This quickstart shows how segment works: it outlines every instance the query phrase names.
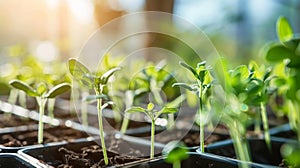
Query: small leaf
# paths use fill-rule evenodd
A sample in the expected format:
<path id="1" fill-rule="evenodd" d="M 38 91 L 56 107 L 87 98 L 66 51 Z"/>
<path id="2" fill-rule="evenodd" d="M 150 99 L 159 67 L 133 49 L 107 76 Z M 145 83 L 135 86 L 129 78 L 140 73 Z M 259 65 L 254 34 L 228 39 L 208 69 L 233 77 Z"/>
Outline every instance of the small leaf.
<path id="1" fill-rule="evenodd" d="M 267 61 L 272 62 L 279 62 L 283 60 L 291 57 L 291 55 L 294 55 L 293 52 L 283 46 L 279 44 L 274 44 L 276 45 L 271 45 L 267 51 L 265 56 Z"/>
<path id="2" fill-rule="evenodd" d="M 190 91 L 196 91 L 197 89 L 185 83 L 175 83 L 171 86 L 173 87 L 177 86 L 182 87 Z"/>
<path id="3" fill-rule="evenodd" d="M 278 18 L 277 23 L 277 35 L 281 43 L 286 42 L 284 41 L 289 41 L 293 36 L 293 31 L 291 27 L 289 22 L 288 22 L 287 18 L 286 18 L 282 16 Z"/>
<path id="4" fill-rule="evenodd" d="M 185 143 L 175 141 L 171 141 L 165 146 L 162 152 L 165 157 L 166 155 L 165 161 L 168 163 L 173 163 L 187 159 L 189 157 L 188 152 L 188 150 L 184 144 Z"/>
<path id="5" fill-rule="evenodd" d="M 141 112 L 145 113 L 146 111 L 146 110 L 140 107 L 132 107 L 126 110 L 126 112 L 130 113 Z"/>
<path id="6" fill-rule="evenodd" d="M 101 108 L 104 109 L 110 105 L 114 105 L 115 104 L 111 101 L 107 101 L 109 102 L 104 103 Z"/>
<path id="7" fill-rule="evenodd" d="M 197 64 L 197 69 L 198 69 L 203 66 L 204 68 L 206 64 L 206 61 L 203 61 Z"/>
<path id="8" fill-rule="evenodd" d="M 185 63 L 180 61 L 179 64 L 187 69 L 192 72 L 194 76 L 198 79 L 199 79 L 199 77 L 197 73 L 192 67 Z"/>
<path id="9" fill-rule="evenodd" d="M 21 81 L 17 80 L 12 80 L 8 83 L 15 88 L 23 91 L 29 96 L 33 97 L 38 96 L 38 95 L 34 89 L 25 83 Z"/>
<path id="10" fill-rule="evenodd" d="M 49 90 L 49 91 L 45 96 L 45 97 L 50 98 L 55 98 L 56 96 L 68 91 L 69 89 L 70 91 L 71 87 L 69 83 L 63 83 L 56 85 L 56 86 Z"/>
<path id="11" fill-rule="evenodd" d="M 175 113 L 178 111 L 177 108 L 164 107 L 161 111 L 162 114 Z"/>
<path id="12" fill-rule="evenodd" d="M 152 103 L 148 103 L 147 108 L 148 111 L 152 111 L 154 107 L 154 104 Z"/>
<path id="13" fill-rule="evenodd" d="M 47 87 L 45 83 L 43 82 L 42 82 L 38 84 L 36 91 L 39 95 L 44 95 L 42 94 L 46 93 L 47 89 Z"/>
<path id="14" fill-rule="evenodd" d="M 104 73 L 101 77 L 101 82 L 102 84 L 106 84 L 108 81 L 108 80 L 115 72 L 120 70 L 122 68 L 118 67 L 115 67 L 117 68 L 113 68 Z"/>
<path id="15" fill-rule="evenodd" d="M 69 70 L 72 76 L 76 78 L 80 78 L 86 74 L 92 73 L 84 66 L 84 65 L 75 59 L 74 58 L 70 58 L 72 59 L 69 59 L 68 64 Z"/>

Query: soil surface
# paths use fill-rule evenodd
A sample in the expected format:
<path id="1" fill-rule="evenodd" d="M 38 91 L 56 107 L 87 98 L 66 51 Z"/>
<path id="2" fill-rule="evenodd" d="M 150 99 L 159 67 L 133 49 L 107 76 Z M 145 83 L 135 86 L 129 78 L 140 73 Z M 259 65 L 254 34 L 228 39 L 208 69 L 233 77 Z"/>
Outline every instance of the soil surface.
<path id="1" fill-rule="evenodd" d="M 67 168 L 76 167 L 85 168 L 95 167 L 93 168 L 100 167 L 105 167 L 105 163 L 103 157 L 103 152 L 101 147 L 97 145 L 93 145 L 81 148 L 80 152 L 75 152 L 71 150 L 65 149 L 67 148 L 62 147 L 58 150 L 59 154 L 64 156 L 64 163 L 59 165 L 58 168 Z M 110 163 L 106 166 L 119 165 L 134 161 L 141 160 L 140 158 L 132 157 L 133 156 L 120 155 L 116 152 L 112 151 L 107 151 L 107 153 L 109 162 Z"/>
<path id="2" fill-rule="evenodd" d="M 81 138 L 88 137 L 88 135 L 84 132 L 79 131 L 68 127 L 63 126 L 51 127 L 47 126 L 49 127 L 44 129 L 44 139 L 43 143 L 55 142 L 64 141 L 62 140 L 70 141 Z M 37 144 L 37 138 L 38 132 L 37 130 L 34 130 L 30 131 L 18 131 L 11 133 L 0 134 L 0 145 L 2 145 L 8 147 L 20 147 L 24 146 Z"/>
<path id="3" fill-rule="evenodd" d="M 37 124 L 38 122 L 31 119 L 19 116 L 17 116 L 13 114 L 2 113 L 1 115 L 0 113 L 0 128 L 8 127 L 12 127 L 26 125 Z"/>

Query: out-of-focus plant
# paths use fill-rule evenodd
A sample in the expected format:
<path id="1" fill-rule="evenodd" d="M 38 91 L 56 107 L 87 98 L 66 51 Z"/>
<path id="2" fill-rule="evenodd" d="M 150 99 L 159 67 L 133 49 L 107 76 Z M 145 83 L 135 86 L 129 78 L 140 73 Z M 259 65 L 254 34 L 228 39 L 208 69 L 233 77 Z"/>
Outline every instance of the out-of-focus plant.
<path id="1" fill-rule="evenodd" d="M 291 127 L 294 129 L 298 136 L 298 140 L 300 140 L 300 112 L 299 114 L 300 106 L 300 95 L 299 97 L 300 89 L 300 37 L 294 34 L 290 24 L 286 18 L 282 16 L 278 18 L 277 23 L 277 35 L 280 42 L 275 42 L 267 46 L 265 56 L 267 61 L 274 64 L 278 67 L 278 65 L 285 65 L 280 68 L 275 70 L 274 75 L 277 76 L 273 83 L 277 88 L 277 94 L 283 98 L 282 105 L 282 110 L 287 110 L 286 114 L 287 113 Z"/>
<path id="2" fill-rule="evenodd" d="M 173 168 L 180 168 L 181 166 L 181 161 L 185 160 L 189 157 L 188 150 L 186 146 L 183 142 L 173 141 L 171 141 L 165 146 L 162 152 L 165 157 L 165 162 L 173 164 Z"/>
<path id="3" fill-rule="evenodd" d="M 209 75 L 209 69 L 206 65 L 206 60 L 202 62 L 198 63 L 196 68 L 193 68 L 187 64 L 180 62 L 180 66 L 181 65 L 192 73 L 196 82 L 195 84 L 178 83 L 174 83 L 173 86 L 179 86 L 184 88 L 195 93 L 197 96 L 199 100 L 199 117 L 200 135 L 200 146 L 201 152 L 204 152 L 204 132 L 205 120 L 201 118 L 204 116 L 203 112 L 204 108 L 204 104 L 203 102 L 205 98 L 207 92 L 211 87 L 212 83 L 211 79 Z"/>
<path id="4" fill-rule="evenodd" d="M 127 113 L 141 112 L 144 113 L 150 118 L 151 122 L 151 143 L 150 158 L 151 160 L 154 156 L 154 147 L 155 129 L 155 122 L 158 118 L 160 115 L 164 114 L 173 113 L 177 112 L 177 109 L 172 107 L 165 106 L 161 109 L 159 110 L 155 109 L 155 105 L 153 103 L 149 103 L 147 107 L 148 108 L 136 107 L 134 106 L 126 110 L 126 114 Z"/>

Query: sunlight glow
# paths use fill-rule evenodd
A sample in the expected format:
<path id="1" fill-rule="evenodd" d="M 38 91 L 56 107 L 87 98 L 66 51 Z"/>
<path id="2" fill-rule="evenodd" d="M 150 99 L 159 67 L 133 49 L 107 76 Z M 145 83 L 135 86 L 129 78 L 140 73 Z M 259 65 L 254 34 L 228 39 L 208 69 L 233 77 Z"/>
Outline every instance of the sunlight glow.
<path id="1" fill-rule="evenodd" d="M 67 0 L 67 1 L 72 13 L 75 17 L 80 23 L 87 24 L 91 22 L 93 18 L 93 14 L 94 8 L 92 2 L 93 1 L 81 0 Z"/>
<path id="2" fill-rule="evenodd" d="M 48 41 L 44 41 L 44 42 L 39 43 L 36 49 L 35 53 L 36 55 L 41 61 L 48 62 L 55 61 L 53 60 L 57 59 L 58 55 L 58 51 L 54 44 L 52 42 Z"/>

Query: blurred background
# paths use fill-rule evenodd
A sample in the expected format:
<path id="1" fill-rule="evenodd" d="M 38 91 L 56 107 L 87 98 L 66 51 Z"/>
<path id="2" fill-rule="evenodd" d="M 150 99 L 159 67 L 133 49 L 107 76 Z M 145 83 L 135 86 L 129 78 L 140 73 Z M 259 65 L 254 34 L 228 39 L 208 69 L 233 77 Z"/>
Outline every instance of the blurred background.
<path id="1" fill-rule="evenodd" d="M 295 32 L 300 32 L 300 0 L 294 0 L 207 0 L 99 0 L 28 0 L 24 1 L 16 0 L 0 0 L 0 54 L 2 62 L 5 60 L 6 56 L 15 52 L 21 52 L 24 48 L 41 60 L 46 62 L 56 59 L 64 59 L 75 56 L 79 53 L 81 48 L 95 30 L 111 20 L 120 16 L 130 13 L 142 11 L 162 11 L 175 14 L 184 18 L 196 25 L 206 33 L 220 54 L 230 60 L 233 60 L 233 64 L 247 63 L 251 59 L 255 59 L 258 61 L 264 61 L 259 53 L 265 43 L 276 39 L 276 31 L 275 27 L 276 19 L 281 15 L 285 15 L 291 22 Z M 164 44 L 156 44 L 152 39 L 150 46 L 167 46 Z M 183 47 L 181 52 L 188 54 L 191 53 Z M 119 27 L 116 31 L 123 28 Z"/>

